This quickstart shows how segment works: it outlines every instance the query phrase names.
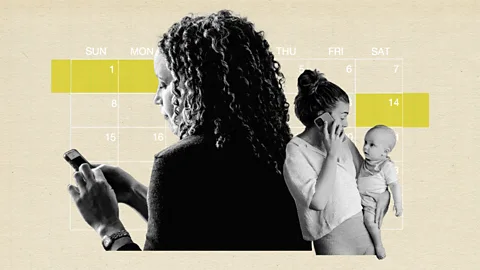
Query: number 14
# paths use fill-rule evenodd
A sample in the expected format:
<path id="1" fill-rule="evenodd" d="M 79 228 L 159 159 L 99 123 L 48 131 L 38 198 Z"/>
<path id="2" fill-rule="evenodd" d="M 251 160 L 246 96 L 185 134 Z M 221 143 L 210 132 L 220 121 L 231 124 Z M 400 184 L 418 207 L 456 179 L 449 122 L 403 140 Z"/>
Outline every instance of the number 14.
<path id="1" fill-rule="evenodd" d="M 389 99 L 390 105 L 391 106 L 396 105 L 394 106 L 399 106 L 399 102 L 398 97 L 397 100 L 396 98 L 394 102 L 393 99 Z"/>

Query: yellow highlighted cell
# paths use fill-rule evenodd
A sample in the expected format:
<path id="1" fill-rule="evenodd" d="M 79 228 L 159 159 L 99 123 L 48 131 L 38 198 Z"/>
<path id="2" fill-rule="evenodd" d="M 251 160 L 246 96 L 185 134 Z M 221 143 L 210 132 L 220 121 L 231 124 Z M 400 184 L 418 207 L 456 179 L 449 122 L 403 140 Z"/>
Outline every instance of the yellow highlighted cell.
<path id="1" fill-rule="evenodd" d="M 51 93 L 70 93 L 70 60 L 56 59 L 51 61 Z"/>
<path id="2" fill-rule="evenodd" d="M 403 122 L 404 127 L 429 127 L 429 93 L 404 93 L 403 100 L 404 100 L 403 109 L 404 110 L 403 117 L 404 117 Z"/>
<path id="3" fill-rule="evenodd" d="M 158 80 L 155 75 L 154 71 L 153 60 L 120 60 L 119 63 L 120 68 L 119 79 L 119 93 L 155 93 L 157 89 L 158 85 Z"/>
<path id="4" fill-rule="evenodd" d="M 118 86 L 118 60 L 72 60 L 72 72 L 71 70 L 72 78 L 71 84 L 72 93 L 115 93 L 119 91 Z"/>
<path id="5" fill-rule="evenodd" d="M 386 125 L 392 127 L 402 127 L 402 106 L 403 102 L 402 98 L 402 94 L 396 93 L 391 93 L 379 94 L 356 94 L 356 127 L 371 127 L 378 124 Z"/>

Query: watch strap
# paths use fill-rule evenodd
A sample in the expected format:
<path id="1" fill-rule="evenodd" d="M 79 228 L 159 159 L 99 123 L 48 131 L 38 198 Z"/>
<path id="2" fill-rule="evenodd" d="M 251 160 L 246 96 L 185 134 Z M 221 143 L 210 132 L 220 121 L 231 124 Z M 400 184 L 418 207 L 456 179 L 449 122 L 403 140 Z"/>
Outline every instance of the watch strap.
<path id="1" fill-rule="evenodd" d="M 130 237 L 130 234 L 125 230 L 121 230 L 110 235 L 106 235 L 103 239 L 102 243 L 105 250 L 110 250 L 113 244 L 117 239 L 125 237 Z"/>

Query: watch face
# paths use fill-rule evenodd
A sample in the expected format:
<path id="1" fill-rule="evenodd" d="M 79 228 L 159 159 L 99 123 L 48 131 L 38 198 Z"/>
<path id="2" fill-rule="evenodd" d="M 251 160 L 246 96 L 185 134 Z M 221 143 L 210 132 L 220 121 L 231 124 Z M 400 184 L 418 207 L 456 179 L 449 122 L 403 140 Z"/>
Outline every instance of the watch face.
<path id="1" fill-rule="evenodd" d="M 103 245 L 105 248 L 109 248 L 112 243 L 112 239 L 110 237 L 106 237 L 103 241 Z"/>

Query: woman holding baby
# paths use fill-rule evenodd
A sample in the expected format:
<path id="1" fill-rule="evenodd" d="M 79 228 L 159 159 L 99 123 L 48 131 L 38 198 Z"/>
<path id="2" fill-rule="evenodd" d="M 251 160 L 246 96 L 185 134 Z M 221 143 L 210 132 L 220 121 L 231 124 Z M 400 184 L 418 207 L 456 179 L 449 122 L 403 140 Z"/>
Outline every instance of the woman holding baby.
<path id="1" fill-rule="evenodd" d="M 295 99 L 295 113 L 297 117 L 305 126 L 305 130 L 296 136 L 287 144 L 285 161 L 283 170 L 286 183 L 295 201 L 300 222 L 303 238 L 314 243 L 314 248 L 317 255 L 375 255 L 375 249 L 364 222 L 360 195 L 357 186 L 356 177 L 362 163 L 363 159 L 353 142 L 344 134 L 344 128 L 348 126 L 347 120 L 350 104 L 349 97 L 340 87 L 329 81 L 322 74 L 315 70 L 306 70 L 298 77 L 298 94 Z M 375 220 L 380 225 L 387 210 L 391 195 L 386 191 L 376 197 L 377 205 Z M 330 126 L 326 122 L 319 128 L 313 121 L 325 112 L 329 113 L 335 121 Z"/>

